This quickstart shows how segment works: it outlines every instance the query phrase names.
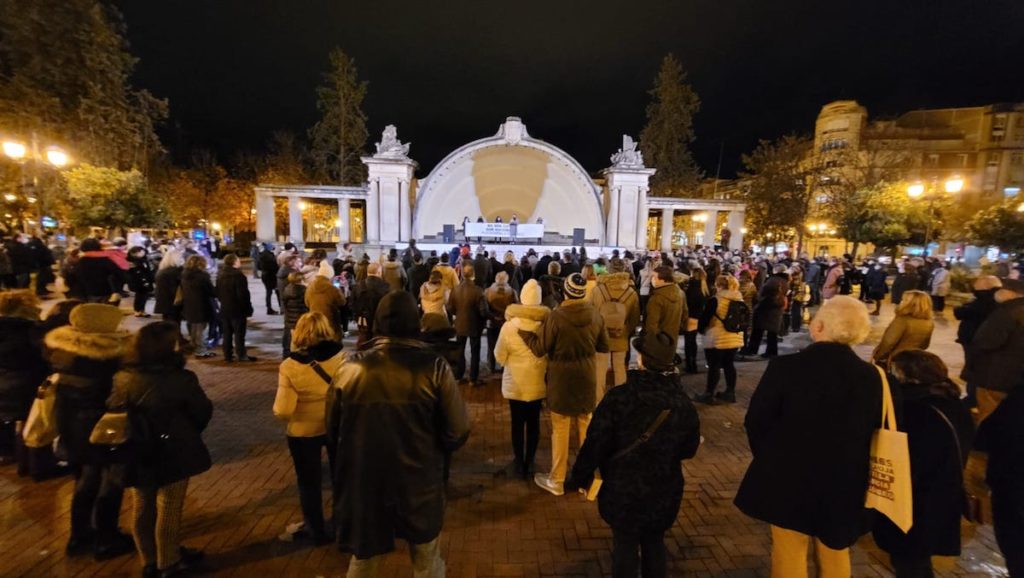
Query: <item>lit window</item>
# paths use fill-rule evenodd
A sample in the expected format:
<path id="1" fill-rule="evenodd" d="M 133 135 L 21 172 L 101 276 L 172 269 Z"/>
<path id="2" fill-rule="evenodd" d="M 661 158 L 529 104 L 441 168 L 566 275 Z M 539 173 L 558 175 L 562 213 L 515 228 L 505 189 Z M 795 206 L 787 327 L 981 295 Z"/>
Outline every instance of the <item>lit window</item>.
<path id="1" fill-rule="evenodd" d="M 1019 194 L 1021 190 L 1021 186 L 1008 186 L 1004 188 L 1004 196 L 1008 198 L 1015 197 Z"/>

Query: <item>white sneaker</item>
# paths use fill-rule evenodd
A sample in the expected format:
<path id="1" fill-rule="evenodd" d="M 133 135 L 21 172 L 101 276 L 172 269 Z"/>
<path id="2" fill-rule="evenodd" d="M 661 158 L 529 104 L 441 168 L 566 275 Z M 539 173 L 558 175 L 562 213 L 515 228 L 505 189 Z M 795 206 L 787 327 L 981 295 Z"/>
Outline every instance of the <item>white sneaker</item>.
<path id="1" fill-rule="evenodd" d="M 556 496 L 560 496 L 564 495 L 563 483 L 555 482 L 546 474 L 536 474 L 534 477 L 534 481 L 537 486 Z"/>

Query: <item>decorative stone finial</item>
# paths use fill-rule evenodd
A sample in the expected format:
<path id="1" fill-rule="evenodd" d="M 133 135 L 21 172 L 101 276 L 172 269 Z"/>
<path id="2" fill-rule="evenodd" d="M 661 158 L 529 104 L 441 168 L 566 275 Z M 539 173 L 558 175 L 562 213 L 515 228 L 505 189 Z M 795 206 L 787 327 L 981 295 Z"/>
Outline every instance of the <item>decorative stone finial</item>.
<path id="1" fill-rule="evenodd" d="M 373 158 L 379 158 L 408 160 L 408 154 L 411 143 L 401 143 L 397 137 L 397 128 L 393 125 L 387 125 L 383 132 L 381 142 L 376 143 L 376 152 Z"/>
<path id="2" fill-rule="evenodd" d="M 525 138 L 529 138 L 526 128 L 519 117 L 507 117 L 506 121 L 500 126 L 497 136 L 501 137 L 507 142 L 511 144 L 517 144 Z"/>
<path id="3" fill-rule="evenodd" d="M 629 135 L 623 135 L 623 141 L 622 148 L 610 157 L 614 168 L 644 168 L 644 163 L 641 151 L 637 150 L 638 144 Z"/>

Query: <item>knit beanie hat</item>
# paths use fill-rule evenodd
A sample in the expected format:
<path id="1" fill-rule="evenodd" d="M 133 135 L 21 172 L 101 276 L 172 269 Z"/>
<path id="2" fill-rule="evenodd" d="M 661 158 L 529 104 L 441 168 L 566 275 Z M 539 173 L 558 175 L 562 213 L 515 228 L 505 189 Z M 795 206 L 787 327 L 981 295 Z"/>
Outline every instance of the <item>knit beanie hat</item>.
<path id="1" fill-rule="evenodd" d="M 571 299 L 583 299 L 586 295 L 586 280 L 580 273 L 573 273 L 564 280 L 564 293 L 566 298 Z"/>
<path id="2" fill-rule="evenodd" d="M 540 286 L 536 280 L 530 278 L 523 286 L 521 291 L 520 300 L 523 305 L 530 306 L 537 306 L 541 304 L 542 300 L 542 291 Z"/>

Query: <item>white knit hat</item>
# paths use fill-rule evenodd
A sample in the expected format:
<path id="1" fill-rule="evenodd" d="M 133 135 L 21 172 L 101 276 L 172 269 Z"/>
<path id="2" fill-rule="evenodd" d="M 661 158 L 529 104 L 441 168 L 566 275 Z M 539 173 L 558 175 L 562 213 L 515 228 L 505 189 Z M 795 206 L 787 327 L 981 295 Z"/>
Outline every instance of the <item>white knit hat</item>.
<path id="1" fill-rule="evenodd" d="M 523 286 L 521 291 L 520 300 L 523 305 L 532 306 L 540 305 L 542 300 L 542 293 L 540 285 L 538 284 L 536 280 L 530 279 Z"/>
<path id="2" fill-rule="evenodd" d="M 329 280 L 334 277 L 334 270 L 332 266 L 325 260 L 320 261 L 318 272 L 317 270 L 317 275 L 325 278 Z"/>

